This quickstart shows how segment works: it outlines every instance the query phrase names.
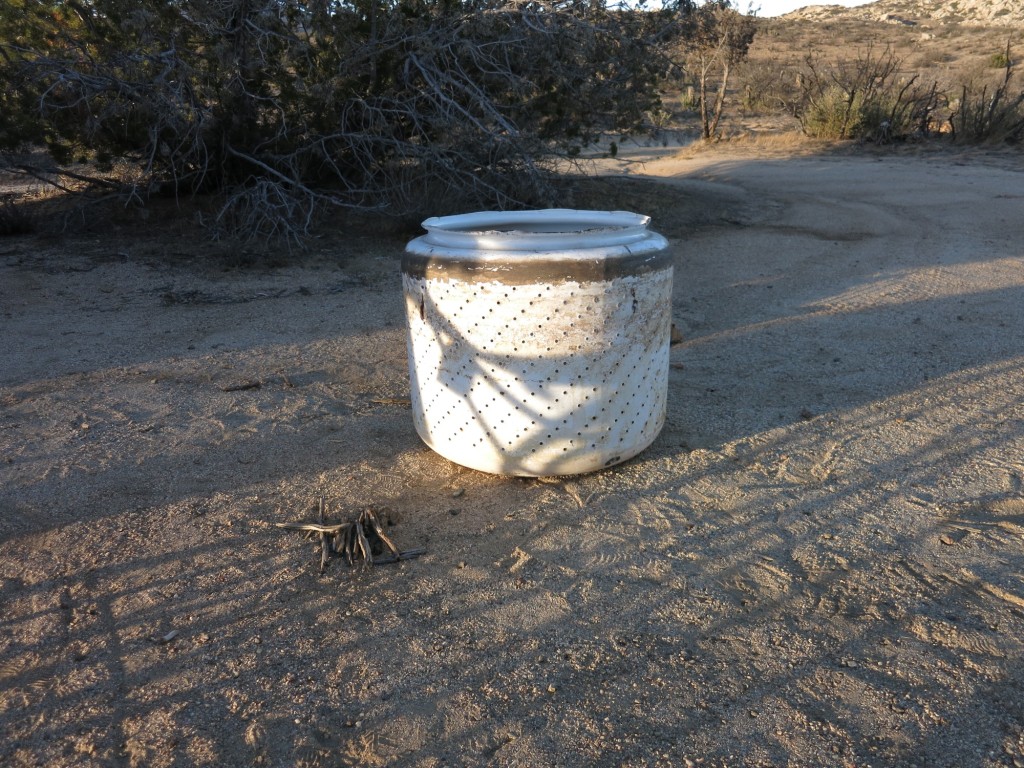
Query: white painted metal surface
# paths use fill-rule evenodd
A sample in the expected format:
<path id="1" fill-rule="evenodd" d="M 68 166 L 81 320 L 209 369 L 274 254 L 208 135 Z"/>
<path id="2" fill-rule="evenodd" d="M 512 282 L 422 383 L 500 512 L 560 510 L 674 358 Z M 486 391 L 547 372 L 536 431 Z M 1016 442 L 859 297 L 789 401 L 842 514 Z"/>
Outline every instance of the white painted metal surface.
<path id="1" fill-rule="evenodd" d="M 427 220 L 427 234 L 409 243 L 403 265 L 413 417 L 418 434 L 433 450 L 461 465 L 491 473 L 532 476 L 578 474 L 611 466 L 636 455 L 654 440 L 664 423 L 667 393 L 672 269 L 664 238 L 647 230 L 647 217 L 621 212 L 555 210 L 472 214 Z"/>

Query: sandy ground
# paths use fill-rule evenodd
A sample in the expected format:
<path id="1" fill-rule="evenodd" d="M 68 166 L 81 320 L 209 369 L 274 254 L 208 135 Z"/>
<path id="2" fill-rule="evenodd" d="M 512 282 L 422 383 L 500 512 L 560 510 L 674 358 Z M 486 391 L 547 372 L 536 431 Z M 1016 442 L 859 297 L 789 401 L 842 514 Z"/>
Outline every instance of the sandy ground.
<path id="1" fill-rule="evenodd" d="M 652 447 L 626 464 L 587 477 L 531 479 L 492 477 L 452 465 L 421 445 L 411 424 L 396 235 L 332 236 L 281 267 L 196 256 L 188 237 L 136 228 L 57 238 L 39 235 L 0 239 L 0 764 L 8 766 L 550 766 L 1024 766 L 1024 178 L 1019 155 L 754 153 L 725 150 L 674 157 L 621 158 L 600 171 L 658 180 L 647 200 L 676 257 L 673 315 L 684 340 L 673 348 L 667 425 Z M 377 508 L 400 548 L 426 547 L 422 558 L 359 572 L 336 561 L 320 576 L 317 544 L 272 523 L 313 518 L 322 493 L 333 521 Z"/>

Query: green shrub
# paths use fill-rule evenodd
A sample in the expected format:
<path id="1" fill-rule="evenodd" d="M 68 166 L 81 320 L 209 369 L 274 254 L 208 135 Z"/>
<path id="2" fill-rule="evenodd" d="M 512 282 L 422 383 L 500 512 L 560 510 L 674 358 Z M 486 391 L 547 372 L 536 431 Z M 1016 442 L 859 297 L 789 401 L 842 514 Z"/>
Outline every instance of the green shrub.
<path id="1" fill-rule="evenodd" d="M 832 140 L 855 139 L 883 142 L 904 138 L 914 134 L 927 135 L 932 129 L 933 115 L 943 98 L 935 84 L 923 88 L 917 81 L 917 76 L 899 77 L 901 61 L 889 49 L 877 56 L 870 49 L 855 60 L 843 60 L 824 66 L 809 58 L 798 116 L 805 134 L 813 137 Z"/>
<path id="2" fill-rule="evenodd" d="M 1001 53 L 993 54 L 990 58 L 988 64 L 990 68 L 999 69 L 1007 68 L 1011 63 L 1006 53 L 1000 52 Z"/>
<path id="3" fill-rule="evenodd" d="M 807 99 L 800 116 L 802 127 L 806 134 L 814 138 L 837 140 L 847 139 L 857 135 L 860 122 L 860 112 L 864 98 L 858 93 L 851 94 L 837 86 L 832 86 L 817 94 L 812 98 Z"/>
<path id="4" fill-rule="evenodd" d="M 885 140 L 904 135 L 908 132 L 908 127 L 902 119 L 893 119 L 899 116 L 894 100 L 887 95 L 868 97 L 862 92 L 851 93 L 838 87 L 829 88 L 820 98 L 809 103 L 802 117 L 802 125 L 806 134 L 815 138 L 834 140 L 854 139 Z"/>

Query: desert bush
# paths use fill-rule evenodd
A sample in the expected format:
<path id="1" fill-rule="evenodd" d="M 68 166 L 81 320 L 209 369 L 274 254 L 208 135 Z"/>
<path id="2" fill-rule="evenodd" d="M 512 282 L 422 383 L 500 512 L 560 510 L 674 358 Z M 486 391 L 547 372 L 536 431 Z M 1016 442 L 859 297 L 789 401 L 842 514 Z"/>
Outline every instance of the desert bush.
<path id="1" fill-rule="evenodd" d="M 699 108 L 699 99 L 696 93 L 696 88 L 692 85 L 687 85 L 679 95 L 678 100 L 680 108 L 684 111 L 697 111 Z"/>
<path id="2" fill-rule="evenodd" d="M 956 60 L 952 54 L 937 47 L 929 47 L 921 50 L 914 60 L 911 62 L 911 66 L 919 70 L 933 68 L 938 68 L 951 63 Z"/>
<path id="3" fill-rule="evenodd" d="M 1013 81 L 1015 70 L 1012 63 L 1010 46 L 1008 43 L 1005 54 L 1006 65 L 1001 80 L 993 85 L 969 83 L 961 86 L 958 100 L 954 102 L 949 121 L 950 126 L 955 140 L 969 143 L 1019 141 L 1024 137 L 1024 90 L 1014 90 Z"/>
<path id="4" fill-rule="evenodd" d="M 784 65 L 774 60 L 762 60 L 754 62 L 750 60 L 737 69 L 736 86 L 743 92 L 742 105 L 743 109 L 753 113 L 766 112 L 792 112 L 798 96 L 796 73 Z"/>
<path id="5" fill-rule="evenodd" d="M 994 54 L 990 57 L 988 63 L 989 67 L 996 69 L 1006 69 L 1011 63 L 1006 53 L 1000 52 L 1001 53 Z"/>
<path id="6" fill-rule="evenodd" d="M 807 60 L 807 70 L 803 80 L 801 104 L 798 113 L 804 132 L 811 137 L 836 140 L 857 139 L 884 142 L 914 135 L 928 135 L 933 127 L 935 112 L 942 104 L 944 97 L 936 84 L 921 86 L 916 75 L 900 76 L 901 62 L 890 48 L 877 55 L 869 48 L 853 60 L 843 60 L 823 66 L 811 56 Z"/>
<path id="7" fill-rule="evenodd" d="M 552 194 L 545 174 L 553 152 L 571 155 L 604 130 L 633 131 L 658 104 L 656 85 L 668 66 L 663 47 L 690 24 L 691 0 L 678 0 L 655 12 L 581 0 L 313 0 L 195 0 L 186 4 L 153 0 L 11 0 L 0 8 L 0 78 L 9 85 L 0 94 L 0 149 L 44 143 L 53 162 L 35 173 L 58 179 L 72 161 L 86 159 L 98 169 L 91 180 L 108 190 L 140 201 L 154 193 L 212 192 L 223 200 L 216 222 L 256 235 L 305 233 L 325 205 L 404 213 L 430 200 L 433 205 L 505 207 L 546 202 Z M 118 166 L 134 169 L 124 178 L 111 172 Z"/>
<path id="8" fill-rule="evenodd" d="M 861 111 L 864 99 L 863 95 L 855 91 L 851 92 L 837 85 L 832 85 L 807 98 L 800 112 L 801 126 L 806 134 L 815 138 L 838 139 L 846 139 L 858 134 L 861 130 Z"/>

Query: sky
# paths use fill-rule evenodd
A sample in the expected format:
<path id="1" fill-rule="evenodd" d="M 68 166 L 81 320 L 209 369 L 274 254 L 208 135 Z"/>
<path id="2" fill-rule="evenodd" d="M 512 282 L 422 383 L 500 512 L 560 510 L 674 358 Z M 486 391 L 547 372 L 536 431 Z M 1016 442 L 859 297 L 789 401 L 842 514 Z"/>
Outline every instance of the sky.
<path id="1" fill-rule="evenodd" d="M 755 9 L 760 4 L 760 10 L 757 15 L 762 18 L 780 15 L 808 5 L 841 5 L 849 7 L 858 6 L 867 4 L 870 0 L 753 0 L 752 4 Z M 745 12 L 749 0 L 741 0 L 738 4 Z"/>

